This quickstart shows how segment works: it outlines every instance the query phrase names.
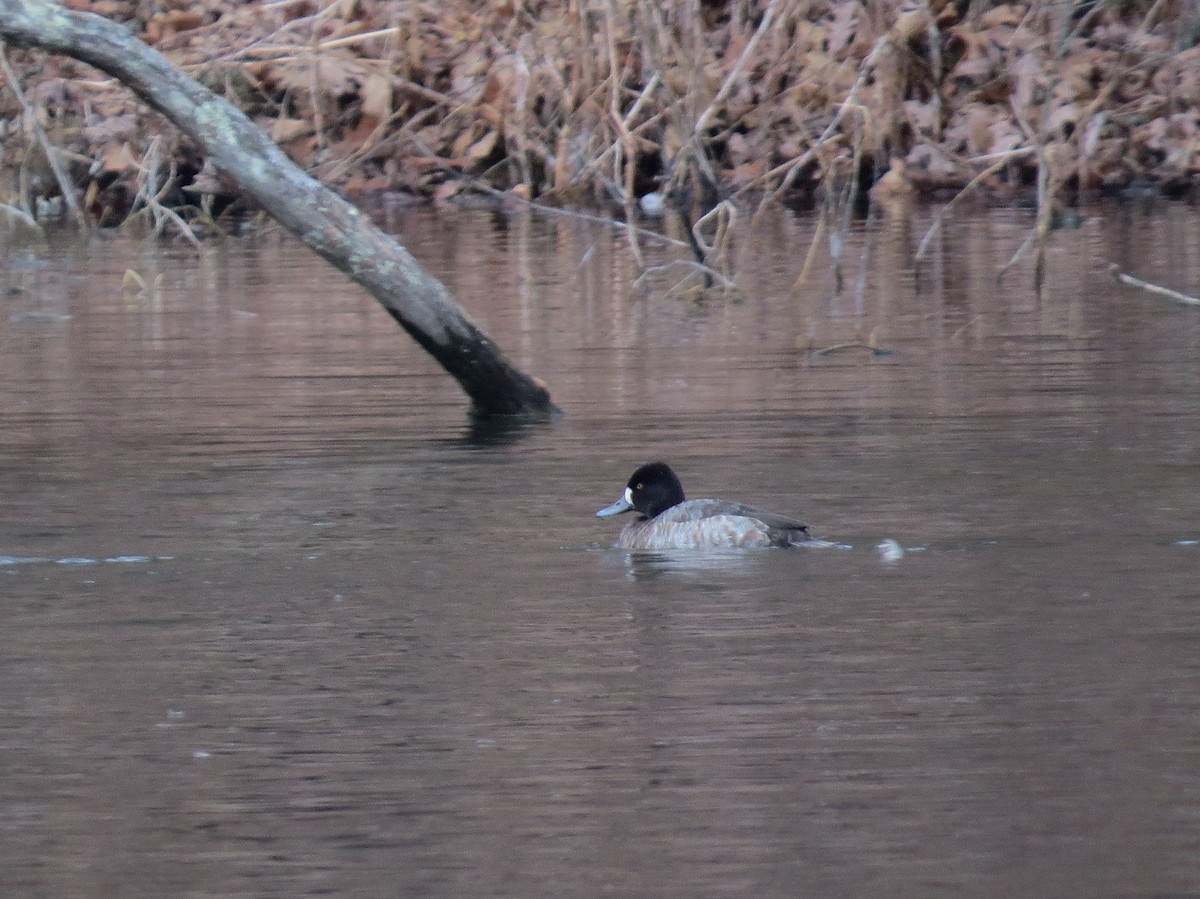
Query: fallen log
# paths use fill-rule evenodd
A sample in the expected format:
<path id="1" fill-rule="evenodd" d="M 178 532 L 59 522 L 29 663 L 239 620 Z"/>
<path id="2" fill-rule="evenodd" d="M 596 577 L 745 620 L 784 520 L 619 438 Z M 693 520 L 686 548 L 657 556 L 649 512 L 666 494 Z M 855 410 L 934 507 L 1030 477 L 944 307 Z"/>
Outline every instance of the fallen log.
<path id="1" fill-rule="evenodd" d="M 302 241 L 373 295 L 405 330 L 459 382 L 479 416 L 552 414 L 556 411 L 545 384 L 518 369 L 453 299 L 443 284 L 426 272 L 401 244 L 378 228 L 357 208 L 299 169 L 243 112 L 175 68 L 162 54 L 138 40 L 123 26 L 98 15 L 68 10 L 48 0 L 0 0 L 0 40 L 18 47 L 35 47 L 83 61 L 118 79 L 191 138 L 222 174 Z"/>

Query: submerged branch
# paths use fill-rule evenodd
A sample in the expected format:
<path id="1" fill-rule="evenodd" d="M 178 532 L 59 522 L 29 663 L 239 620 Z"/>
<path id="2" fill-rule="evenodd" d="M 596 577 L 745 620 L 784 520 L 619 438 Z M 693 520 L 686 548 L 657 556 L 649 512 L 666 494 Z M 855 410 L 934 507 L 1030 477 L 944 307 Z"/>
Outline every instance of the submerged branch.
<path id="1" fill-rule="evenodd" d="M 1200 306 L 1200 298 L 1199 298 L 1148 282 L 1123 272 L 1116 264 L 1110 264 L 1109 271 L 1113 278 L 1120 283 L 1157 295 L 1162 296 L 1182 305 L 1193 306 Z"/>

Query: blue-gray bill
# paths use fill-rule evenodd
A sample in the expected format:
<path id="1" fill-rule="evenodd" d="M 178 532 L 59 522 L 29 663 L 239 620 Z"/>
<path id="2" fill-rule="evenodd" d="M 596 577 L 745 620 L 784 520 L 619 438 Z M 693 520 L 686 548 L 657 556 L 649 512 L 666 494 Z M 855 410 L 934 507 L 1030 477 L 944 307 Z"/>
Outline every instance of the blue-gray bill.
<path id="1" fill-rule="evenodd" d="M 610 517 L 635 509 L 630 499 L 630 491 L 627 489 L 624 495 L 611 505 L 596 512 L 596 517 Z"/>

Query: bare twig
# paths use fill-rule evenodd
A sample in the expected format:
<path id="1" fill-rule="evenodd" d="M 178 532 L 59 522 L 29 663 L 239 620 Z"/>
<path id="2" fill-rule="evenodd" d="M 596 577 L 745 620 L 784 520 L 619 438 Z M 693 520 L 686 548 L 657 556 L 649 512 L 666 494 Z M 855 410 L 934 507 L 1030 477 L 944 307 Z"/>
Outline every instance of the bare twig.
<path id="1" fill-rule="evenodd" d="M 1027 141 L 1031 144 L 1037 159 L 1037 219 L 1034 229 L 1010 259 L 997 271 L 997 281 L 1001 281 L 1009 269 L 1019 261 L 1032 245 L 1036 247 L 1034 280 L 1036 289 L 1040 290 L 1043 282 L 1045 265 L 1045 252 L 1052 221 L 1053 207 L 1050 197 L 1050 168 L 1046 153 L 1046 142 L 1041 134 L 1036 133 L 1022 112 L 1010 98 L 1010 108 Z"/>
<path id="2" fill-rule="evenodd" d="M 36 137 L 54 174 L 65 204 L 81 229 L 88 230 L 88 221 L 75 195 L 74 187 L 60 157 L 58 148 L 52 144 L 38 120 L 36 112 L 28 101 L 15 73 L 8 60 L 6 43 L 0 40 L 0 66 L 14 95 L 21 107 L 25 121 Z"/>
<path id="3" fill-rule="evenodd" d="M 868 350 L 872 355 L 878 356 L 883 355 L 890 355 L 893 351 L 878 346 L 872 341 L 866 341 L 856 340 L 839 343 L 826 347 L 811 347 L 810 350 L 814 355 L 823 356 L 854 349 Z"/>
<path id="4" fill-rule="evenodd" d="M 706 282 L 710 280 L 716 280 L 726 292 L 732 292 L 737 290 L 736 283 L 712 268 L 689 259 L 678 259 L 662 265 L 649 266 L 633 282 L 632 288 L 639 288 L 646 279 L 664 272 L 674 267 L 682 266 L 691 270 L 688 275 L 681 279 L 664 293 L 670 294 L 679 290 L 691 274 L 697 274 L 704 278 Z"/>
<path id="5" fill-rule="evenodd" d="M 153 232 L 155 236 L 161 233 L 167 223 L 173 224 L 182 236 L 199 250 L 201 244 L 192 227 L 173 209 L 164 205 L 162 201 L 174 185 L 175 175 L 173 169 L 159 185 L 158 180 L 161 155 L 161 136 L 155 136 L 141 162 L 137 174 L 138 190 L 133 201 L 133 206 L 143 205 L 142 211 L 129 215 L 124 224 L 128 225 L 136 220 L 139 214 L 147 214 L 153 221 Z"/>
<path id="6" fill-rule="evenodd" d="M 700 261 L 714 260 L 727 275 L 729 271 L 729 251 L 735 224 L 737 219 L 737 207 L 728 201 L 721 201 L 692 225 L 691 231 L 695 247 L 699 249 Z M 714 224 L 712 242 L 705 242 L 703 229 L 710 221 Z"/>
<path id="7" fill-rule="evenodd" d="M 622 87 L 626 70 L 617 63 L 619 58 L 615 3 L 611 0 L 604 8 L 604 15 L 609 72 L 609 116 L 618 133 L 614 153 L 614 180 L 620 179 L 619 195 L 625 210 L 626 220 L 633 221 L 636 217 L 636 202 L 633 183 L 637 165 L 637 143 L 626 127 L 626 120 L 620 111 Z M 638 239 L 638 229 L 632 228 L 626 232 L 632 254 L 639 269 L 645 268 L 645 261 Z"/>
<path id="8" fill-rule="evenodd" d="M 0 203 L 0 212 L 3 212 L 40 234 L 43 233 L 42 227 L 30 213 L 19 207 L 4 203 Z"/>
<path id="9" fill-rule="evenodd" d="M 720 106 L 732 91 L 746 66 L 753 57 L 757 46 L 764 34 L 768 33 L 779 6 L 780 0 L 770 0 L 757 28 L 749 40 L 712 100 L 696 119 L 692 131 L 692 140 L 698 140 Z"/>
<path id="10" fill-rule="evenodd" d="M 942 37 L 938 30 L 937 16 L 930 6 L 929 0 L 924 0 L 923 4 L 926 20 L 926 40 L 929 51 L 930 74 L 933 85 L 941 85 L 944 76 L 941 50 L 942 42 Z M 933 114 L 933 137 L 940 142 L 942 136 L 942 113 L 943 99 L 941 91 L 936 89 L 932 92 Z"/>
<path id="11" fill-rule="evenodd" d="M 1038 235 L 1038 229 L 1035 227 L 1030 229 L 1025 239 L 1017 250 L 1009 260 L 998 269 L 996 277 L 998 282 L 1002 281 L 1008 270 L 1026 254 Z"/>
<path id="12" fill-rule="evenodd" d="M 981 161 L 996 158 L 995 162 L 977 175 L 966 185 L 936 214 L 932 223 L 919 245 L 913 260 L 918 262 L 923 259 L 930 242 L 941 229 L 944 220 L 954 206 L 988 178 L 1005 167 L 1015 158 L 1037 152 L 1033 147 L 1022 147 L 996 154 L 989 154 L 971 161 Z"/>
<path id="13" fill-rule="evenodd" d="M 813 236 L 800 272 L 792 286 L 792 290 L 798 293 L 811 274 L 822 241 L 825 235 L 827 224 L 827 208 L 822 207 Z"/>
<path id="14" fill-rule="evenodd" d="M 1117 264 L 1110 264 L 1109 271 L 1112 277 L 1120 283 L 1151 293 L 1168 298 L 1182 305 L 1193 306 L 1200 306 L 1200 298 L 1189 295 L 1140 279 L 1121 271 Z"/>
<path id="15" fill-rule="evenodd" d="M 821 134 L 806 151 L 753 179 L 733 193 L 734 198 L 769 182 L 780 175 L 785 175 L 775 193 L 785 191 L 804 167 L 810 162 L 817 152 L 834 134 L 849 111 L 860 107 L 857 97 L 873 71 L 880 55 L 891 43 L 893 36 L 888 32 L 880 36 L 860 65 L 858 77 L 831 120 Z M 764 205 L 769 197 L 764 197 Z"/>

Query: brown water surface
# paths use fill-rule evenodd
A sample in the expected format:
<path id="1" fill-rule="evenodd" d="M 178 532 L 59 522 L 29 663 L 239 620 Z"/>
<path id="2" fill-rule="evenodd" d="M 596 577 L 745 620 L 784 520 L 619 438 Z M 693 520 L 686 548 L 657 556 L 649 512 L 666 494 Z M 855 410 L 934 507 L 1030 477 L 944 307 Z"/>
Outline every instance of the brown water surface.
<path id="1" fill-rule="evenodd" d="M 387 221 L 517 360 L 549 383 L 565 419 L 502 432 L 472 426 L 459 391 L 371 300 L 291 240 L 271 235 L 192 249 L 115 237 L 3 246 L 0 323 L 0 895 L 29 897 L 450 896 L 1200 896 L 1200 313 L 1112 283 L 1107 262 L 1188 291 L 1200 286 L 1200 222 L 1192 209 L 1089 209 L 1082 230 L 1055 233 L 1045 291 L 1035 295 L 1027 262 L 995 281 L 1032 221 L 1004 211 L 955 220 L 917 272 L 910 261 L 929 216 L 879 224 L 861 302 L 854 300 L 863 233 L 851 236 L 846 296 L 833 300 L 828 270 L 796 289 L 814 224 L 782 214 L 745 233 L 735 248 L 742 298 L 668 297 L 669 274 L 638 286 L 626 239 L 598 224 L 474 213 L 394 215 Z M 843 548 L 705 557 L 632 557 L 608 548 L 620 522 L 595 519 L 639 462 L 670 459 L 692 494 L 728 496 L 798 516 Z M 866 336 L 891 353 L 809 351 Z M 123 292 L 125 270 L 136 269 L 151 287 Z M 889 538 L 907 551 L 890 563 L 875 548 Z"/>

